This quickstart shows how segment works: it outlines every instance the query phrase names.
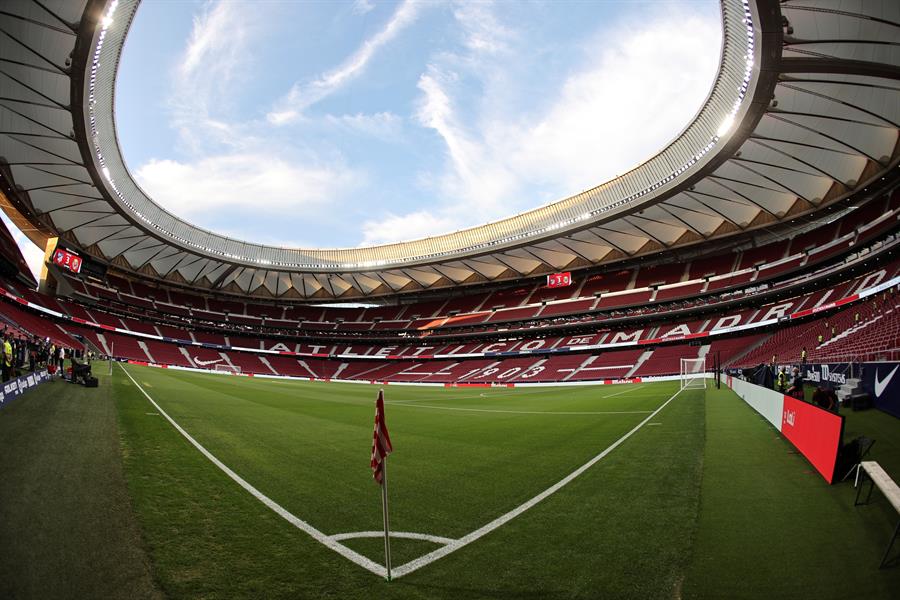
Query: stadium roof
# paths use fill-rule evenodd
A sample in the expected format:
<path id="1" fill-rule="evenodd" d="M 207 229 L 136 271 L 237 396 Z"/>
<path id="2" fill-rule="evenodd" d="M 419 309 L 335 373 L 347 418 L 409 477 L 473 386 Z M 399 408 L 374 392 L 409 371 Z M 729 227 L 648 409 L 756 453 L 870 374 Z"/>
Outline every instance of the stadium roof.
<path id="1" fill-rule="evenodd" d="M 328 250 L 279 248 L 232 239 L 194 226 L 161 208 L 139 188 L 126 168 L 116 135 L 113 107 L 118 59 L 140 0 L 14 0 L 0 6 L 0 168 L 5 181 L 3 207 L 12 218 L 32 222 L 31 237 L 40 243 L 53 235 L 122 270 L 206 289 L 290 299 L 356 299 L 505 279 L 591 266 L 720 238 L 777 224 L 843 199 L 897 165 L 900 116 L 900 3 L 891 0 L 841 1 L 722 0 L 723 41 L 719 73 L 704 106 L 671 144 L 630 172 L 567 199 L 493 223 L 427 239 L 365 248 Z"/>

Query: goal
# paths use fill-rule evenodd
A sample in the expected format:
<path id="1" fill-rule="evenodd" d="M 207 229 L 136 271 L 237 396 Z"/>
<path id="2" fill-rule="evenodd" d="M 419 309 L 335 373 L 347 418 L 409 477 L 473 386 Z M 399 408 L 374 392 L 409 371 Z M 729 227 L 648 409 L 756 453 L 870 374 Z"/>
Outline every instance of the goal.
<path id="1" fill-rule="evenodd" d="M 680 389 L 696 388 L 705 389 L 707 384 L 707 376 L 706 371 L 705 358 L 682 358 L 680 361 Z"/>
<path id="2" fill-rule="evenodd" d="M 217 372 L 227 373 L 237 375 L 241 375 L 241 367 L 225 364 L 215 364 L 214 370 Z"/>

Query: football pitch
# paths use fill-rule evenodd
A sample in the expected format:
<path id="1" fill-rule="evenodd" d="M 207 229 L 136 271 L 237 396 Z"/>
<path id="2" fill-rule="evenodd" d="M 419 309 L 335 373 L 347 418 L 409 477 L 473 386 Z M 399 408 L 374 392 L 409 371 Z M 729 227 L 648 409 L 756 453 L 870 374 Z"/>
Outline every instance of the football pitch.
<path id="1" fill-rule="evenodd" d="M 152 592 L 175 598 L 293 597 L 298 598 L 710 598 L 890 596 L 900 582 L 897 570 L 875 569 L 895 516 L 883 502 L 854 510 L 852 487 L 828 486 L 774 429 L 728 390 L 679 389 L 678 382 L 510 389 L 385 386 L 386 416 L 394 447 L 388 462 L 394 581 L 385 582 L 381 495 L 369 466 L 377 386 L 227 376 L 118 365 L 96 391 L 54 382 L 40 400 L 11 405 L 0 429 L 16 446 L 0 458 L 0 466 L 26 464 L 32 454 L 17 432 L 48 426 L 47 412 L 62 413 L 59 428 L 46 434 L 58 448 L 73 440 L 69 455 L 42 467 L 41 486 L 58 489 L 66 479 L 78 479 L 90 509 L 114 496 L 115 482 L 93 482 L 86 464 L 98 454 L 77 429 L 83 423 L 105 431 L 122 472 L 122 501 L 102 510 L 134 521 L 132 539 L 118 541 L 102 533 L 103 525 L 60 522 L 59 529 L 77 540 L 68 563 L 85 562 L 85 581 L 99 570 L 123 590 L 139 576 L 123 570 L 126 550 L 140 550 Z M 73 509 L 41 507 L 48 500 L 7 496 L 0 490 L 0 515 L 14 524 Z M 898 458 L 896 419 L 870 412 L 859 425 L 885 427 L 882 460 Z M 20 534 L 0 525 L 0 550 Z M 93 539 L 100 557 L 85 558 L 85 539 Z M 40 563 L 40 549 L 26 548 L 29 558 Z M 109 594 L 85 586 L 80 596 Z M 112 554 L 108 572 L 97 566 Z M 23 554 L 20 540 L 11 556 Z"/>
<path id="2" fill-rule="evenodd" d="M 688 496 L 697 453 L 690 450 L 702 442 L 702 390 L 679 391 L 678 382 L 648 384 L 538 388 L 452 388 L 386 386 L 386 417 L 395 449 L 388 462 L 394 577 L 402 577 L 424 568 L 498 530 L 563 490 L 568 512 L 595 501 L 598 494 L 610 494 L 587 475 L 592 466 L 612 455 L 625 440 L 647 428 L 652 438 L 665 440 L 668 457 L 660 484 L 673 493 L 681 487 Z M 376 386 L 229 377 L 128 367 L 121 385 L 132 385 L 154 405 L 144 405 L 143 420 L 168 420 L 227 476 L 304 534 L 361 568 L 380 576 L 385 576 L 380 488 L 373 481 L 369 465 Z M 573 549 L 598 533 L 594 524 L 571 522 Z M 685 401 L 664 420 L 658 417 L 666 405 L 677 396 Z M 626 478 L 641 466 L 616 461 Z M 634 499 L 648 491 L 643 485 L 633 490 Z M 628 525 L 639 529 L 645 514 Z M 661 520 L 659 526 L 676 527 Z"/>

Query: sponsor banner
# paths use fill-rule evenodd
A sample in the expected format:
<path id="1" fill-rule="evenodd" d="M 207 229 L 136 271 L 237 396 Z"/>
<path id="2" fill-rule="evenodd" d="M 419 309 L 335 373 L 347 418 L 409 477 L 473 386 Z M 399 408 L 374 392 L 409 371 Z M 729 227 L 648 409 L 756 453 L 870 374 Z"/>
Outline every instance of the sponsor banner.
<path id="1" fill-rule="evenodd" d="M 807 309 L 790 314 L 790 319 L 795 319 L 800 318 L 839 307 L 857 300 L 861 297 L 857 295 L 851 295 L 851 296 L 840 299 L 839 300 L 823 304 L 814 308 Z"/>
<path id="2" fill-rule="evenodd" d="M 11 380 L 2 385 L 0 389 L 0 407 L 4 406 L 28 390 L 49 380 L 50 376 L 46 369 L 23 376 Z"/>
<path id="3" fill-rule="evenodd" d="M 726 383 L 736 394 L 780 431 L 782 427 L 784 398 L 782 394 L 729 375 L 726 379 Z"/>
<path id="4" fill-rule="evenodd" d="M 516 384 L 510 383 L 472 383 L 460 382 L 458 383 L 444 383 L 443 387 L 460 387 L 464 388 L 468 387 L 477 388 L 514 388 Z"/>
<path id="5" fill-rule="evenodd" d="M 849 363 L 830 363 L 828 364 L 807 364 L 802 369 L 802 374 L 805 383 L 828 389 L 836 389 L 844 385 L 851 376 L 853 372 Z"/>
<path id="6" fill-rule="evenodd" d="M 129 364 L 140 366 L 146 366 L 158 368 L 168 368 L 169 366 L 165 364 L 152 363 L 150 362 L 134 360 L 130 359 L 126 361 L 128 365 Z"/>
<path id="7" fill-rule="evenodd" d="M 882 362 L 880 363 L 863 363 L 861 371 L 861 386 L 871 397 L 876 408 L 900 418 L 900 362 Z"/>
<path id="8" fill-rule="evenodd" d="M 813 405 L 748 382 L 731 375 L 726 375 L 725 382 L 734 392 L 771 423 L 801 452 L 814 467 L 829 483 L 833 482 L 838 453 L 842 442 L 843 426 L 843 417 L 817 407 Z"/>
<path id="9" fill-rule="evenodd" d="M 219 371 L 212 369 L 185 367 L 178 365 L 170 365 L 165 367 L 174 370 L 184 371 L 208 374 L 220 375 L 237 376 L 254 377 L 255 373 L 236 373 L 232 371 Z M 160 366 L 151 364 L 149 366 Z"/>
<path id="10" fill-rule="evenodd" d="M 781 432 L 809 461 L 828 483 L 833 483 L 836 463 L 842 440 L 844 418 L 840 416 L 803 401 L 784 395 L 784 409 Z"/>

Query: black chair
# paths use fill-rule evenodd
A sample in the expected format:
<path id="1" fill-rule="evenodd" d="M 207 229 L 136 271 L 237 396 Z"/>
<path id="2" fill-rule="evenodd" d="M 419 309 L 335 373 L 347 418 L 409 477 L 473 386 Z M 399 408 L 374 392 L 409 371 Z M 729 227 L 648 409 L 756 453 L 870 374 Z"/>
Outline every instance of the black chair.
<path id="1" fill-rule="evenodd" d="M 875 440 L 865 436 L 861 436 L 856 438 L 844 446 L 841 452 L 846 452 L 844 459 L 845 467 L 848 461 L 852 461 L 852 465 L 841 481 L 845 481 L 859 466 L 871 449 L 875 442 Z"/>

